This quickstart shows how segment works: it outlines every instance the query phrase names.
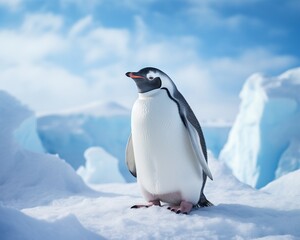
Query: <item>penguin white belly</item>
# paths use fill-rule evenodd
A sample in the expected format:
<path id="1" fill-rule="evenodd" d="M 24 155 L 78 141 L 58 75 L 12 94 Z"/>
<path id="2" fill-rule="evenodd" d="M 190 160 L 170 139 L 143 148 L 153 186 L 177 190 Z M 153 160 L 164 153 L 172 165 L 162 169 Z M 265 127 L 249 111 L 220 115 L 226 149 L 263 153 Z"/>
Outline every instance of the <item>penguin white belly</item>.
<path id="1" fill-rule="evenodd" d="M 200 197 L 200 192 L 203 182 L 202 169 L 195 155 L 186 129 L 179 115 L 177 104 L 170 98 L 164 89 L 154 90 L 145 94 L 140 94 L 133 107 L 132 112 L 132 138 L 137 174 L 137 180 L 147 201 L 158 200 L 173 204 L 179 204 L 182 200 L 197 204 Z"/>

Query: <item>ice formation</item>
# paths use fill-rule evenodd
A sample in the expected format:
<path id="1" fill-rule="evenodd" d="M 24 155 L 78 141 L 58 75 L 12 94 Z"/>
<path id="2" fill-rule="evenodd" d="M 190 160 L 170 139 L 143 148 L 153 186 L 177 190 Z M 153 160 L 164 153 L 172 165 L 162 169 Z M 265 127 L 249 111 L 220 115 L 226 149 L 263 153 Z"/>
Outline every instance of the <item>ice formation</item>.
<path id="1" fill-rule="evenodd" d="M 240 180 L 254 187 L 258 188 L 262 187 L 284 173 L 295 170 L 299 167 L 300 157 L 299 153 L 300 125 L 300 68 L 296 68 L 288 71 L 277 77 L 266 77 L 260 74 L 254 74 L 247 80 L 240 94 L 241 100 L 240 110 L 235 122 L 230 132 L 228 140 L 220 155 L 220 159 L 224 161 L 231 169 L 234 175 Z"/>
<path id="2" fill-rule="evenodd" d="M 86 183 L 91 184 L 111 183 L 118 182 L 125 182 L 125 181 L 118 168 L 118 160 L 112 156 L 103 149 L 99 147 L 91 147 L 84 152 L 84 156 L 86 160 L 85 166 L 81 166 L 76 172 L 83 178 Z"/>
<path id="3" fill-rule="evenodd" d="M 90 191 L 79 176 L 73 170 L 67 163 L 55 156 L 43 153 L 33 152 L 34 149 L 40 151 L 40 144 L 37 140 L 34 133 L 29 132 L 35 131 L 32 127 L 33 119 L 32 121 L 33 114 L 30 110 L 4 91 L 0 91 L 0 167 L 0 202 L 5 203 L 10 202 L 14 202 L 14 206 L 25 205 L 31 205 L 38 201 L 51 201 L 54 197 Z M 29 135 L 29 143 L 25 141 L 20 141 L 21 136 Z M 30 150 L 24 149 L 21 145 L 26 145 Z M 14 138 L 18 136 L 18 141 Z M 27 125 L 28 129 L 24 129 Z"/>
<path id="4" fill-rule="evenodd" d="M 57 154 L 68 162 L 76 171 L 80 166 L 85 165 L 84 153 L 86 149 L 95 146 L 101 147 L 109 154 L 118 159 L 118 164 L 119 170 L 127 181 L 134 181 L 134 179 L 129 172 L 125 163 L 125 150 L 129 134 L 130 134 L 130 111 L 115 103 L 92 103 L 94 104 L 82 107 L 77 109 L 65 111 L 57 114 L 50 114 L 38 117 L 38 132 L 44 147 L 48 153 Z"/>

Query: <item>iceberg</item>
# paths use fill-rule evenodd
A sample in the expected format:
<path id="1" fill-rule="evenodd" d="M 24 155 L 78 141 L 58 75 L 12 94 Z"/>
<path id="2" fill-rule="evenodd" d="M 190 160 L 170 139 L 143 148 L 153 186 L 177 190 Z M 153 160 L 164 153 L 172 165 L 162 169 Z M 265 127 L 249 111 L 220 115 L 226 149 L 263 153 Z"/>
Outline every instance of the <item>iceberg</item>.
<path id="1" fill-rule="evenodd" d="M 32 133 L 35 121 L 33 118 L 33 112 L 23 105 L 16 99 L 5 92 L 0 90 L 0 167 L 0 202 L 15 207 L 33 206 L 37 203 L 45 203 L 50 201 L 55 198 L 72 194 L 77 194 L 85 192 L 93 192 L 84 183 L 82 180 L 68 164 L 57 157 L 53 155 L 42 153 L 40 143 L 37 138 L 37 133 Z M 25 142 L 25 136 L 29 136 Z M 22 147 L 26 145 L 27 149 Z M 37 152 L 32 151 L 37 150 Z"/>
<path id="2" fill-rule="evenodd" d="M 241 181 L 257 188 L 261 188 L 273 180 L 285 173 L 295 170 L 299 167 L 299 160 L 300 155 L 298 150 L 300 137 L 300 93 L 300 68 L 296 68 L 288 71 L 276 77 L 267 77 L 260 74 L 254 74 L 247 79 L 240 94 L 241 101 L 239 113 L 229 134 L 228 140 L 220 154 L 220 160 L 224 161 L 229 167 L 234 175 Z M 288 159 L 294 159 L 292 162 Z"/>
<path id="3" fill-rule="evenodd" d="M 86 160 L 85 166 L 80 166 L 77 171 L 77 172 L 83 179 L 87 184 L 96 184 L 107 183 L 122 182 L 126 182 L 118 169 L 118 160 L 112 156 L 100 147 L 91 147 L 84 152 L 84 156 Z"/>
<path id="4" fill-rule="evenodd" d="M 76 170 L 81 166 L 85 165 L 84 152 L 91 147 L 100 147 L 115 158 L 118 159 L 118 168 L 127 182 L 131 182 L 135 180 L 127 169 L 125 162 L 125 151 L 128 138 L 130 131 L 130 111 L 118 104 L 110 102 L 106 103 L 96 102 L 76 109 L 68 110 L 58 113 L 53 113 L 39 116 L 38 121 L 38 132 L 44 147 L 46 151 L 53 154 L 57 154 L 64 159 Z"/>

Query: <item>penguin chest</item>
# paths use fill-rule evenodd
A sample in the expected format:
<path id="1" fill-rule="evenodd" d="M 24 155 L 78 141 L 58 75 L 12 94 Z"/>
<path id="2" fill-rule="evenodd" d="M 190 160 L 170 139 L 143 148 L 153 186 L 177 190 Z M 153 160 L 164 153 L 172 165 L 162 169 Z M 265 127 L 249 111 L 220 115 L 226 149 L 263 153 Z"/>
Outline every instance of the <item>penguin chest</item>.
<path id="1" fill-rule="evenodd" d="M 199 169 L 198 162 L 194 154 L 187 131 L 180 117 L 177 105 L 167 94 L 164 90 L 159 90 L 154 94 L 146 97 L 140 96 L 133 106 L 132 115 L 132 137 L 137 173 L 138 182 L 146 194 L 148 199 L 153 198 L 159 199 L 166 202 L 175 203 L 185 200 L 196 203 L 199 199 L 202 182 L 202 173 Z M 175 200 L 169 196 L 177 196 Z"/>

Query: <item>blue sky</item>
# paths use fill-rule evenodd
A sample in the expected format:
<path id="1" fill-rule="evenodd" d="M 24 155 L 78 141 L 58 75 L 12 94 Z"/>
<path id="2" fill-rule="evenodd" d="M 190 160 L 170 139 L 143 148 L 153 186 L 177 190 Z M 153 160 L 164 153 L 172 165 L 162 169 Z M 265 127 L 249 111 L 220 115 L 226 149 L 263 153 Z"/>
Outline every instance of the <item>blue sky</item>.
<path id="1" fill-rule="evenodd" d="M 201 1 L 191 0 L 184 1 L 130 0 L 119 1 L 115 0 L 93 0 L 89 1 L 79 0 L 54 0 L 50 1 L 28 0 L 0 0 L 0 87 L 14 95 L 37 112 L 55 111 L 73 107 L 95 101 L 116 101 L 130 108 L 137 95 L 134 83 L 124 76 L 124 72 L 137 70 L 146 66 L 152 66 L 162 69 L 171 77 L 185 96 L 200 119 L 221 119 L 234 120 L 239 106 L 239 93 L 245 81 L 252 73 L 261 72 L 267 75 L 277 75 L 290 68 L 299 66 L 300 51 L 299 42 L 300 2 L 295 0 L 205 0 Z"/>

